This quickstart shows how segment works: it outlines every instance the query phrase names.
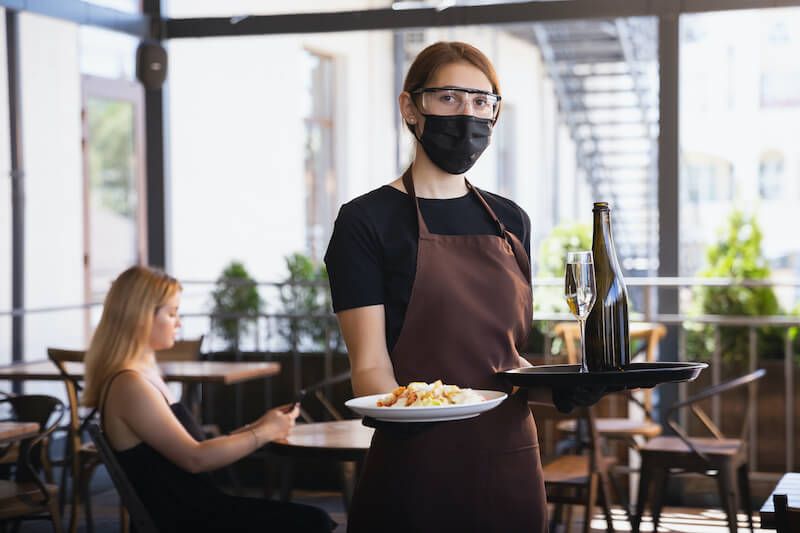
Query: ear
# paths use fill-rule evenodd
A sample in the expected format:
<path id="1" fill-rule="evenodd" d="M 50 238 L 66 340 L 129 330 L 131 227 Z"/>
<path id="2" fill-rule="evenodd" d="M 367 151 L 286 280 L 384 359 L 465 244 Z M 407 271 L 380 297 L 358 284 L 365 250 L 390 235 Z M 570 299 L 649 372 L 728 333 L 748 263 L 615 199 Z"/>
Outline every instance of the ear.
<path id="1" fill-rule="evenodd" d="M 411 96 L 407 91 L 403 91 L 398 98 L 399 109 L 404 122 L 413 126 L 419 124 L 421 117 L 417 108 Z"/>

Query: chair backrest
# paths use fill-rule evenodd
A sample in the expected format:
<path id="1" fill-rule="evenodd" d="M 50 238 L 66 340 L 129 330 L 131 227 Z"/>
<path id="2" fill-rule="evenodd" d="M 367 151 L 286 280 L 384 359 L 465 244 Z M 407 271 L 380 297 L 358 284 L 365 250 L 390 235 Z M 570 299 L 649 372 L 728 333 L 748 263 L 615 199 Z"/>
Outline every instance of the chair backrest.
<path id="1" fill-rule="evenodd" d="M 46 438 L 59 426 L 65 410 L 63 403 L 57 398 L 45 395 L 20 395 L 4 397 L 0 402 L 10 404 L 14 420 L 21 422 L 32 422 L 40 425 L 38 435 L 31 440 L 24 453 L 20 455 L 17 461 L 17 468 L 16 477 L 17 481 L 33 482 L 39 487 L 46 503 L 50 496 L 40 476 L 42 465 L 42 458 L 41 447 L 42 441 Z"/>
<path id="2" fill-rule="evenodd" d="M 67 350 L 55 348 L 48 348 L 47 351 L 49 358 L 57 368 L 63 377 L 67 396 L 69 412 L 69 438 L 73 440 L 70 444 L 73 450 L 80 448 L 81 421 L 79 411 L 80 402 L 79 399 L 79 393 L 82 389 L 79 381 L 68 374 L 66 367 L 66 363 L 71 362 L 83 362 L 85 355 L 85 351 L 79 350 Z"/>
<path id="3" fill-rule="evenodd" d="M 763 368 L 726 382 L 711 387 L 681 402 L 674 404 L 667 413 L 668 422 L 674 429 L 677 424 L 673 417 L 681 408 L 689 407 L 711 434 L 718 439 L 724 438 L 722 432 L 698 404 L 701 401 L 743 386 L 748 385 L 748 409 L 743 420 L 739 438 L 744 439 L 748 431 L 757 392 L 757 380 L 761 379 L 767 372 Z"/>
<path id="4" fill-rule="evenodd" d="M 200 352 L 204 336 L 200 336 L 198 339 L 186 340 L 181 340 L 175 341 L 174 345 L 169 349 L 157 351 L 156 356 L 157 361 L 161 362 L 184 361 L 196 361 L 200 359 Z"/>
<path id="5" fill-rule="evenodd" d="M 157 533 L 158 531 L 149 513 L 136 493 L 127 476 L 120 466 L 112 449 L 100 427 L 96 424 L 90 424 L 87 429 L 98 451 L 99 456 L 106 467 L 123 504 L 127 509 L 137 532 L 142 533 Z"/>

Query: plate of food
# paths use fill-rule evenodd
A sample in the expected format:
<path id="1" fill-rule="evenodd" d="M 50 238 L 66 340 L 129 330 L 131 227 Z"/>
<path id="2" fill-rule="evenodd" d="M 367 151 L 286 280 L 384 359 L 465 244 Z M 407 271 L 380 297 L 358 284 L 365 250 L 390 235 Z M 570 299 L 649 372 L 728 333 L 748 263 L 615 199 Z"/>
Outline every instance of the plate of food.
<path id="1" fill-rule="evenodd" d="M 499 391 L 462 388 L 455 385 L 446 385 L 438 380 L 432 383 L 415 382 L 397 388 L 391 392 L 354 398 L 344 403 L 348 408 L 363 416 L 368 416 L 382 421 L 403 422 L 434 422 L 458 420 L 475 417 L 497 406 L 507 398 L 507 394 Z"/>

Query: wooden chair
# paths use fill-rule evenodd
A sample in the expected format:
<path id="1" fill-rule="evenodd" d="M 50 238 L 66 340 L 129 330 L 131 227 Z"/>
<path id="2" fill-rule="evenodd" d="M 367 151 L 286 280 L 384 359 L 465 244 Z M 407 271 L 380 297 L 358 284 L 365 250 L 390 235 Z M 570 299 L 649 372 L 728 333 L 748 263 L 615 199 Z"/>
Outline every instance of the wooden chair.
<path id="1" fill-rule="evenodd" d="M 106 467 L 123 504 L 127 510 L 131 521 L 138 533 L 159 533 L 149 513 L 139 498 L 129 480 L 119 464 L 113 451 L 100 427 L 96 424 L 89 424 L 88 431 L 98 451 L 99 456 Z"/>
<path id="2" fill-rule="evenodd" d="M 189 340 L 177 340 L 171 348 L 164 350 L 156 351 L 156 358 L 159 362 L 182 361 L 198 361 L 200 358 L 201 348 L 204 336 L 198 338 Z"/>
<path id="3" fill-rule="evenodd" d="M 48 348 L 48 356 L 62 374 L 68 399 L 69 417 L 67 427 L 67 443 L 61 477 L 61 508 L 63 512 L 67 472 L 71 475 L 72 484 L 71 499 L 71 511 L 69 525 L 69 533 L 77 532 L 79 509 L 83 500 L 86 518 L 86 526 L 88 533 L 93 533 L 93 522 L 91 506 L 90 485 L 94 471 L 101 462 L 93 443 L 84 443 L 82 437 L 87 425 L 94 417 L 96 410 L 82 411 L 79 398 L 82 385 L 68 373 L 66 364 L 72 362 L 83 362 L 85 354 L 83 350 L 68 350 Z"/>
<path id="4" fill-rule="evenodd" d="M 168 349 L 156 352 L 156 359 L 159 363 L 181 361 L 199 361 L 201 358 L 201 348 L 204 337 L 203 335 L 196 339 L 175 341 L 174 345 Z M 200 411 L 199 384 L 185 384 L 181 394 L 181 401 L 190 411 L 197 420 L 201 420 Z M 220 435 L 220 430 L 218 426 L 214 425 L 202 426 L 207 436 L 214 437 Z"/>
<path id="5" fill-rule="evenodd" d="M 57 428 L 64 414 L 64 404 L 56 398 L 42 395 L 9 396 L 1 401 L 10 405 L 15 420 L 38 423 L 41 429 L 38 435 L 32 439 L 24 441 L 20 447 L 16 467 L 16 478 L 12 480 L 0 480 L 0 524 L 5 525 L 9 520 L 16 523 L 22 520 L 49 518 L 56 533 L 62 533 L 61 515 L 58 503 L 58 486 L 41 479 L 42 465 L 42 445 Z"/>
<path id="6" fill-rule="evenodd" d="M 773 494 L 773 503 L 775 511 L 776 533 L 795 533 L 800 531 L 800 508 L 792 507 L 788 507 L 788 496 L 785 494 Z"/>
<path id="7" fill-rule="evenodd" d="M 616 417 L 599 417 L 596 421 L 598 434 L 603 438 L 625 441 L 632 449 L 637 449 L 639 445 L 636 438 L 650 439 L 663 433 L 661 425 L 654 421 L 652 414 L 652 393 L 651 389 L 645 389 L 643 401 L 639 401 L 628 390 L 622 393 L 629 401 L 637 405 L 643 410 L 644 420 Z M 659 341 L 666 333 L 666 329 L 662 324 L 642 323 L 632 323 L 630 329 L 630 339 L 640 339 L 645 341 L 645 358 L 647 362 L 654 362 Z M 563 339 L 567 354 L 569 364 L 577 364 L 579 357 L 578 350 L 580 338 L 579 326 L 573 322 L 557 323 L 552 332 Z M 558 430 L 567 433 L 576 433 L 576 421 L 572 419 L 560 422 L 557 426 Z"/>
<path id="8" fill-rule="evenodd" d="M 651 501 L 653 521 L 653 530 L 657 530 L 662 506 L 663 495 L 670 473 L 692 472 L 716 476 L 722 507 L 727 515 L 728 526 L 731 533 L 738 531 L 736 513 L 740 503 L 739 496 L 747 512 L 749 527 L 753 530 L 752 511 L 750 504 L 748 456 L 746 436 L 756 396 L 756 381 L 765 375 L 765 370 L 761 369 L 754 372 L 708 389 L 684 401 L 674 404 L 667 413 L 667 421 L 677 435 L 656 437 L 640 448 L 642 463 L 636 512 L 632 519 L 633 532 L 638 532 L 651 484 L 654 489 Z M 750 385 L 748 391 L 748 409 L 743 421 L 739 438 L 733 439 L 725 438 L 719 429 L 697 404 L 701 401 L 745 385 Z M 680 408 L 689 407 L 714 438 L 701 438 L 689 437 L 673 418 Z"/>
<path id="9" fill-rule="evenodd" d="M 610 507 L 612 502 L 611 495 L 610 470 L 616 459 L 602 455 L 600 443 L 593 408 L 580 408 L 582 418 L 586 421 L 589 433 L 589 447 L 585 455 L 562 455 L 547 463 L 543 467 L 544 480 L 548 503 L 556 504 L 549 530 L 554 531 L 557 525 L 562 521 L 563 505 L 582 505 L 585 509 L 583 525 L 583 532 L 588 533 L 591 528 L 591 517 L 599 496 L 602 503 L 607 525 L 607 531 L 614 532 Z M 566 522 L 568 531 L 571 518 L 571 509 L 568 509 Z M 538 412 L 548 408 L 542 408 L 537 404 L 533 406 L 539 420 Z"/>

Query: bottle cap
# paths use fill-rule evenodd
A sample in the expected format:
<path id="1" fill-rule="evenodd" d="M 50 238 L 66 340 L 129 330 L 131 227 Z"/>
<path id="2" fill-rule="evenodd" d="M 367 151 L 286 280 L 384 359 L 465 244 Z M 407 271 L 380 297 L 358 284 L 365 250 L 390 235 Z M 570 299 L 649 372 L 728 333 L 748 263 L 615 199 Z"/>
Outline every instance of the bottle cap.
<path id="1" fill-rule="evenodd" d="M 608 203 L 609 202 L 595 202 L 594 204 L 593 211 L 606 211 L 610 210 Z"/>

